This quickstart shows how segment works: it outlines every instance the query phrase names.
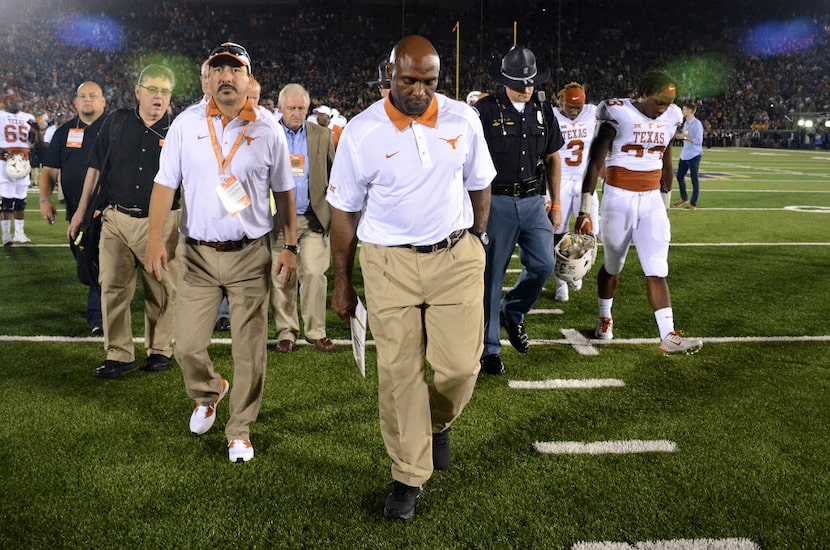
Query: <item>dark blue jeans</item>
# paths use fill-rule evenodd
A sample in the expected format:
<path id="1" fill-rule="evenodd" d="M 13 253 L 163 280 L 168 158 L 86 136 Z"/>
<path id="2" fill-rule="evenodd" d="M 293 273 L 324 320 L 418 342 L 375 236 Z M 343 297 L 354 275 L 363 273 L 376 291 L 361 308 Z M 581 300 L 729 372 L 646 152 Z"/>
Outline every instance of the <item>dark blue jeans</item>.
<path id="1" fill-rule="evenodd" d="M 523 198 L 494 195 L 491 199 L 491 208 L 487 231 L 491 241 L 487 248 L 487 258 L 484 277 L 485 289 L 484 305 L 485 313 L 485 338 L 484 355 L 497 354 L 501 351 L 499 314 L 501 310 L 513 323 L 520 323 L 539 297 L 554 268 L 555 260 L 553 252 L 553 228 L 545 212 L 543 195 Z M 523 269 L 515 285 L 502 297 L 505 274 L 516 244 L 519 244 L 519 256 Z"/>
<path id="2" fill-rule="evenodd" d="M 88 326 L 91 330 L 94 326 L 103 327 L 101 304 L 101 286 L 89 286 L 88 288 L 87 305 L 86 318 Z"/>
<path id="3" fill-rule="evenodd" d="M 692 185 L 692 192 L 690 204 L 696 207 L 699 194 L 699 167 L 701 159 L 701 154 L 688 160 L 680 159 L 678 164 L 677 177 L 681 199 L 685 200 L 689 200 L 685 183 L 686 172 L 690 172 L 690 177 Z"/>

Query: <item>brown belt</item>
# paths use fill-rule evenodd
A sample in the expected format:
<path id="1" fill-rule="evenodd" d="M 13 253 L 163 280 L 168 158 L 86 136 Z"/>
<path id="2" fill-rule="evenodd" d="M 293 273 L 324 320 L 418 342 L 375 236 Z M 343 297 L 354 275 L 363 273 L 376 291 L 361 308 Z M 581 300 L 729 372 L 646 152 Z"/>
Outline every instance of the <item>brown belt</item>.
<path id="1" fill-rule="evenodd" d="M 395 245 L 398 247 L 407 248 L 419 253 L 430 253 L 447 248 L 451 248 L 457 244 L 467 231 L 463 229 L 452 232 L 446 239 L 431 245 L 411 245 L 413 244 Z"/>
<path id="2" fill-rule="evenodd" d="M 245 237 L 236 241 L 223 241 L 215 242 L 205 241 L 189 238 L 191 237 L 186 237 L 186 243 L 191 245 L 200 246 L 206 246 L 214 249 L 220 252 L 238 251 L 244 248 L 249 244 L 260 239 L 252 239 Z"/>

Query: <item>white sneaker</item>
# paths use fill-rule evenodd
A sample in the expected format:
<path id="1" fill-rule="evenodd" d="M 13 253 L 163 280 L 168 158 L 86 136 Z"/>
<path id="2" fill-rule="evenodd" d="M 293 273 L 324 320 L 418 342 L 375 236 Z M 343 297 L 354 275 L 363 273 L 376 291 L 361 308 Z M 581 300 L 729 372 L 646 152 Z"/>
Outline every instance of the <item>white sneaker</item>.
<path id="1" fill-rule="evenodd" d="M 15 232 L 13 240 L 16 243 L 29 243 L 32 241 L 24 234 L 26 233 L 21 232 L 19 233 Z"/>
<path id="2" fill-rule="evenodd" d="M 609 317 L 600 317 L 597 322 L 597 325 L 595 333 L 596 338 L 603 340 L 609 340 L 613 339 L 613 319 Z"/>
<path id="3" fill-rule="evenodd" d="M 254 456 L 254 450 L 250 440 L 243 440 L 237 439 L 230 442 L 228 452 L 229 460 L 234 463 L 240 463 L 250 461 Z"/>
<path id="4" fill-rule="evenodd" d="M 229 388 L 229 383 L 224 377 L 221 381 L 222 389 L 219 395 L 215 401 L 208 405 L 198 405 L 194 410 L 191 416 L 189 424 L 191 432 L 197 435 L 201 435 L 205 433 L 211 428 L 215 421 L 216 416 L 215 414 L 217 405 L 226 394 Z"/>
<path id="5" fill-rule="evenodd" d="M 578 279 L 580 280 L 576 280 L 571 283 L 570 284 L 571 289 L 572 289 L 576 292 L 582 291 L 581 290 L 583 286 L 583 279 Z"/>
<path id="6" fill-rule="evenodd" d="M 702 340 L 698 339 L 682 338 L 680 331 L 675 331 L 668 334 L 662 341 L 660 345 L 659 352 L 667 354 L 693 354 L 700 350 L 703 344 Z"/>
<path id="7" fill-rule="evenodd" d="M 555 295 L 554 299 L 558 302 L 569 302 L 569 295 L 568 284 L 566 283 L 556 287 Z"/>

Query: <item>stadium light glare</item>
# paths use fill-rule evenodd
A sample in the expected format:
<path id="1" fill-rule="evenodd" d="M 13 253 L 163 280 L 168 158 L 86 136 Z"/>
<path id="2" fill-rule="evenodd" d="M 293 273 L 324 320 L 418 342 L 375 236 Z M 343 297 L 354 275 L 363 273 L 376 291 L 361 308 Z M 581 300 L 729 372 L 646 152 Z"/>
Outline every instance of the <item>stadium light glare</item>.
<path id="1" fill-rule="evenodd" d="M 808 128 L 812 128 L 814 124 L 812 120 L 806 120 L 805 123 L 805 127 Z"/>
<path id="2" fill-rule="evenodd" d="M 797 125 L 800 127 L 803 127 L 805 125 L 805 121 L 804 119 L 800 119 L 797 121 Z"/>
<path id="3" fill-rule="evenodd" d="M 824 121 L 824 125 L 826 128 L 830 128 L 830 119 Z"/>

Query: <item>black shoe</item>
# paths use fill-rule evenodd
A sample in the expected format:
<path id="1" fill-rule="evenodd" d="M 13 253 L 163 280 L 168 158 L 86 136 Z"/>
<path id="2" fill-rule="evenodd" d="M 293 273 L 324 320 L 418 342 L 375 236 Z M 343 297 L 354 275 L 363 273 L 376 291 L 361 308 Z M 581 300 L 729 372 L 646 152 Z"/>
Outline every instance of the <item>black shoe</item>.
<path id="1" fill-rule="evenodd" d="M 505 368 L 498 354 L 490 354 L 492 355 L 487 355 L 481 358 L 481 370 L 488 374 L 495 375 L 501 375 L 505 373 Z"/>
<path id="2" fill-rule="evenodd" d="M 96 323 L 90 328 L 91 334 L 96 335 L 102 332 L 102 323 L 98 322 L 99 323 Z"/>
<path id="3" fill-rule="evenodd" d="M 170 365 L 170 358 L 160 354 L 152 354 L 148 356 L 145 365 L 140 368 L 147 372 L 161 372 L 169 369 Z"/>
<path id="4" fill-rule="evenodd" d="M 433 441 L 432 445 L 433 467 L 435 471 L 443 471 L 448 469 L 451 455 L 451 450 L 449 434 L 450 428 L 447 428 L 445 431 L 432 434 Z"/>
<path id="5" fill-rule="evenodd" d="M 230 323 L 230 319 L 227 317 L 219 317 L 216 322 L 214 330 L 218 332 L 225 332 L 230 331 L 231 326 Z"/>
<path id="6" fill-rule="evenodd" d="M 103 364 L 94 371 L 94 376 L 98 378 L 109 379 L 116 379 L 124 372 L 131 370 L 135 367 L 135 362 L 122 362 L 111 360 L 106 360 L 104 364 Z"/>
<path id="7" fill-rule="evenodd" d="M 507 318 L 503 311 L 500 314 L 500 324 L 507 331 L 510 343 L 519 353 L 524 354 L 528 353 L 530 347 L 528 339 L 523 323 L 514 323 Z"/>
<path id="8" fill-rule="evenodd" d="M 423 492 L 423 487 L 412 487 L 397 481 L 393 481 L 391 485 L 391 493 L 387 496 L 384 507 L 384 517 L 391 519 L 407 520 L 414 517 L 417 499 Z"/>

